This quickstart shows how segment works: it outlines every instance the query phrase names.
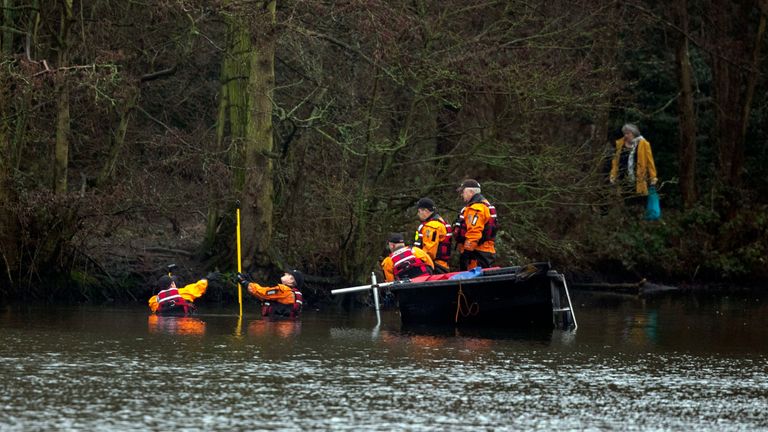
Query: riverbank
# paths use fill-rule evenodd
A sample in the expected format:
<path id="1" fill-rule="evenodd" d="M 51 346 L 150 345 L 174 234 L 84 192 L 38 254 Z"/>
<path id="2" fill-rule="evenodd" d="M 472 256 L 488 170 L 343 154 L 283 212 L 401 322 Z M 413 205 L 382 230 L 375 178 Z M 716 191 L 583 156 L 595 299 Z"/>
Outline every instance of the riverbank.
<path id="1" fill-rule="evenodd" d="M 759 257 L 739 262 L 746 249 L 757 251 L 766 240 L 758 236 L 727 254 L 722 254 L 713 245 L 716 220 L 692 217 L 700 210 L 690 212 L 668 211 L 663 221 L 622 223 L 629 215 L 624 207 L 615 207 L 604 215 L 594 216 L 601 222 L 586 226 L 586 232 L 572 231 L 570 236 L 584 240 L 579 243 L 562 242 L 569 254 L 553 254 L 543 260 L 532 248 L 527 254 L 534 261 L 551 260 L 553 267 L 565 273 L 572 288 L 631 294 L 673 292 L 705 292 L 724 295 L 736 292 L 767 292 L 768 286 Z M 168 265 L 176 264 L 174 272 L 183 283 L 192 283 L 215 269 L 229 277 L 228 281 L 211 286 L 203 301 L 224 304 L 238 302 L 233 276 L 237 268 L 233 245 L 224 252 L 233 256 L 213 260 L 201 252 L 201 241 L 205 232 L 205 217 L 200 212 L 170 217 L 163 213 L 142 213 L 116 223 L 95 225 L 73 250 L 69 272 L 47 272 L 51 267 L 42 268 L 26 276 L 35 283 L 13 288 L 4 287 L 0 301 L 22 300 L 37 303 L 142 303 L 154 293 L 156 280 L 167 272 Z M 346 280 L 340 273 L 340 264 L 324 256 L 315 262 L 303 256 L 304 265 L 296 264 L 306 275 L 305 298 L 309 305 L 336 302 L 330 295 L 331 289 L 364 283 L 368 280 Z M 504 233 L 498 260 L 500 266 L 526 264 L 519 247 L 531 245 L 511 241 Z M 256 269 L 255 279 L 270 283 L 277 282 L 281 268 L 274 267 Z M 721 229 L 720 235 L 734 235 L 747 226 L 740 224 Z M 221 266 L 211 265 L 213 261 L 229 263 Z M 718 274 L 717 267 L 731 269 Z M 751 225 L 762 230 L 761 222 Z M 373 258 L 372 267 L 377 268 Z"/>

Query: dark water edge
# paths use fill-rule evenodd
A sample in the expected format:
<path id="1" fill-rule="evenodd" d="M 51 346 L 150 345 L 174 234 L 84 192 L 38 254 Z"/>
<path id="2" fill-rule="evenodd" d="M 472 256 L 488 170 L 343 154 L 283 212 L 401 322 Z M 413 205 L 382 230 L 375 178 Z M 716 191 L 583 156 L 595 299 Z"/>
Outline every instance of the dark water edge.
<path id="1" fill-rule="evenodd" d="M 566 278 L 571 290 L 601 293 L 652 296 L 663 294 L 734 296 L 768 296 L 768 281 L 754 278 L 743 280 L 738 283 L 722 281 L 686 280 L 672 280 L 654 279 L 652 275 L 646 279 L 628 276 L 625 271 L 620 274 L 606 273 L 588 273 L 566 272 Z M 153 287 L 148 284 L 137 291 L 137 281 L 111 285 L 106 281 L 95 286 L 75 288 L 68 288 L 61 284 L 61 275 L 55 275 L 54 279 L 39 281 L 38 286 L 27 289 L 12 289 L 0 290 L 0 307 L 24 304 L 49 305 L 84 305 L 117 306 L 146 305 L 146 301 L 154 292 Z M 207 293 L 195 302 L 210 307 L 228 307 L 237 304 L 237 286 L 233 280 L 212 282 L 209 286 Z M 338 281 L 332 284 L 325 283 L 311 284 L 304 289 L 305 304 L 312 308 L 328 308 L 338 304 L 338 299 L 329 294 L 331 290 L 345 286 L 358 285 L 353 283 L 339 286 Z M 243 299 L 244 303 L 256 305 L 257 301 L 245 293 Z M 143 280 L 155 280 L 153 274 L 146 274 Z M 362 305 L 357 301 L 346 301 L 345 306 L 354 303 L 356 307 Z M 195 278 L 182 278 L 182 283 L 194 282 Z M 45 286 L 58 286 L 47 290 Z"/>
<path id="2" fill-rule="evenodd" d="M 579 327 L 575 332 L 543 329 L 403 328 L 395 311 L 383 311 L 380 324 L 370 308 L 309 310 L 300 322 L 270 322 L 259 319 L 255 305 L 248 305 L 241 320 L 235 307 L 209 307 L 189 319 L 148 316 L 145 306 L 7 306 L 0 308 L 0 430 L 221 430 L 551 430 L 768 430 L 768 302 L 760 296 L 697 296 L 676 294 L 645 298 L 622 295 L 573 292 Z"/>

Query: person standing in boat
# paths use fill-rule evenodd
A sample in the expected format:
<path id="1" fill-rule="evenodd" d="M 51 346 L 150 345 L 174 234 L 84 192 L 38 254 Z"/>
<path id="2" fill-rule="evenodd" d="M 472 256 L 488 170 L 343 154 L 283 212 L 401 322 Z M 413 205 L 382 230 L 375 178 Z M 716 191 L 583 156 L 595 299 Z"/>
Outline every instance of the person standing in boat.
<path id="1" fill-rule="evenodd" d="M 273 319 L 295 319 L 299 317 L 301 313 L 303 305 L 303 295 L 300 290 L 304 287 L 304 276 L 299 270 L 288 270 L 281 276 L 280 283 L 274 286 L 263 286 L 254 282 L 250 281 L 248 276 L 243 273 L 238 273 L 238 279 L 240 284 L 251 294 L 262 301 L 262 317 Z"/>
<path id="2" fill-rule="evenodd" d="M 428 254 L 434 263 L 434 273 L 448 273 L 452 242 L 452 227 L 436 212 L 434 201 L 428 198 L 421 198 L 417 203 L 417 213 L 421 223 L 417 229 L 413 246 L 421 249 Z"/>
<path id="3" fill-rule="evenodd" d="M 481 187 L 478 181 L 471 179 L 464 180 L 457 190 L 466 204 L 459 214 L 455 227 L 453 235 L 460 253 L 460 270 L 464 271 L 478 267 L 487 268 L 491 266 L 495 260 L 496 255 L 495 244 L 495 238 L 498 230 L 496 209 L 481 193 Z"/>
<path id="4" fill-rule="evenodd" d="M 220 274 L 217 272 L 211 272 L 205 278 L 181 288 L 177 288 L 177 277 L 173 275 L 169 272 L 169 274 L 163 276 L 158 280 L 157 284 L 159 292 L 151 297 L 148 302 L 151 312 L 160 315 L 191 315 L 195 310 L 194 301 L 204 295 L 210 282 L 220 279 Z"/>
<path id="5" fill-rule="evenodd" d="M 387 282 L 409 278 L 414 278 L 422 275 L 434 273 L 434 263 L 428 254 L 418 247 L 410 247 L 405 245 L 404 240 L 404 236 L 400 233 L 391 233 L 387 243 L 390 254 L 380 264 Z"/>
<path id="6" fill-rule="evenodd" d="M 649 182 L 651 187 L 655 187 L 658 179 L 650 144 L 641 134 L 636 125 L 627 123 L 622 128 L 623 137 L 615 141 L 615 150 L 611 165 L 610 178 L 611 184 L 615 184 L 617 180 L 626 180 L 625 184 L 635 192 L 636 196 L 647 196 L 649 192 Z"/>

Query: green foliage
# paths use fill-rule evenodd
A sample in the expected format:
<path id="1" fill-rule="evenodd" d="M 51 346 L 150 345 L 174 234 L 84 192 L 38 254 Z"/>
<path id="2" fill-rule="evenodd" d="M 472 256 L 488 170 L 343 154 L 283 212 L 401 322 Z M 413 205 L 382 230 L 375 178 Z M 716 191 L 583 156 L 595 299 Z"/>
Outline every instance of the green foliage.
<path id="1" fill-rule="evenodd" d="M 686 211 L 666 210 L 662 220 L 657 222 L 648 222 L 628 216 L 628 209 L 619 209 L 623 216 L 618 219 L 607 216 L 602 222 L 611 224 L 611 230 L 606 230 L 603 236 L 596 235 L 590 244 L 598 253 L 591 259 L 596 263 L 614 261 L 621 262 L 622 269 L 614 269 L 618 273 L 629 271 L 640 277 L 650 276 L 690 282 L 699 281 L 730 281 L 753 282 L 768 275 L 768 263 L 766 259 L 768 247 L 768 208 L 764 204 L 744 209 L 730 218 L 707 207 L 698 206 Z"/>
<path id="2" fill-rule="evenodd" d="M 678 167 L 677 85 L 674 64 L 674 29 L 669 27 L 665 2 L 641 2 L 649 13 L 607 0 L 578 0 L 554 3 L 437 1 L 287 2 L 277 4 L 275 83 L 272 101 L 275 149 L 258 154 L 273 164 L 274 201 L 258 197 L 243 205 L 265 210 L 273 203 L 275 227 L 267 258 L 331 279 L 360 280 L 376 268 L 386 232 L 403 230 L 409 238 L 418 224 L 413 205 L 422 195 L 434 198 L 442 215 L 451 222 L 462 205 L 454 190 L 461 178 L 474 177 L 483 184 L 483 192 L 500 211 L 499 264 L 544 260 L 572 268 L 616 266 L 616 271 L 689 280 L 765 277 L 767 188 L 768 80 L 762 75 L 757 85 L 745 155 L 745 183 L 726 192 L 716 173 L 718 154 L 711 51 L 699 34 L 711 30 L 701 3 L 691 4 L 691 53 L 695 77 L 699 204 L 682 212 L 674 185 Z M 198 250 L 205 225 L 212 236 L 204 246 L 208 265 L 233 265 L 235 255 L 232 204 L 245 178 L 241 154 L 247 88 L 235 85 L 250 73 L 237 55 L 236 40 L 227 38 L 227 22 L 236 18 L 251 23 L 253 38 L 239 40 L 243 47 L 258 41 L 261 18 L 256 8 L 235 2 L 161 2 L 148 9 L 133 2 L 109 1 L 76 3 L 68 67 L 55 72 L 55 35 L 60 24 L 59 7 L 20 10 L 14 25 L 35 39 L 14 38 L 13 54 L 0 58 L 4 181 L 12 181 L 20 195 L 3 204 L 20 226 L 1 233 L 4 251 L 12 250 L 19 259 L 11 266 L 17 294 L 48 277 L 69 278 L 73 295 L 94 299 L 131 297 L 130 286 L 146 283 L 141 276 L 158 268 L 144 252 L 153 246 L 171 250 Z M 637 122 L 651 144 L 664 189 L 662 222 L 643 222 L 641 209 L 623 207 L 604 186 L 603 157 L 624 122 Z M 57 73 L 71 76 L 70 194 L 61 201 L 49 197 L 51 155 L 56 121 L 54 79 Z M 108 168 L 112 176 L 93 180 Z"/>

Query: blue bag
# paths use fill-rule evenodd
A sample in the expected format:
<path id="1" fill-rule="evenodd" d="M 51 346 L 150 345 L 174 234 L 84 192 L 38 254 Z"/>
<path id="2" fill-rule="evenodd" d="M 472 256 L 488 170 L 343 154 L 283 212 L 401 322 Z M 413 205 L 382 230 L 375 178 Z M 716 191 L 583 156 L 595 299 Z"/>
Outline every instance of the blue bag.
<path id="1" fill-rule="evenodd" d="M 449 278 L 450 280 L 463 279 L 470 279 L 482 276 L 482 268 L 478 266 L 468 271 L 461 272 L 454 275 Z"/>
<path id="2" fill-rule="evenodd" d="M 661 215 L 660 200 L 655 186 L 650 186 L 647 201 L 645 216 L 645 220 L 654 221 L 660 219 Z"/>

